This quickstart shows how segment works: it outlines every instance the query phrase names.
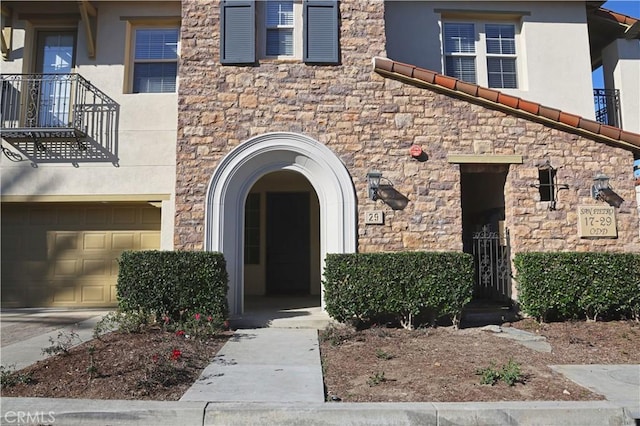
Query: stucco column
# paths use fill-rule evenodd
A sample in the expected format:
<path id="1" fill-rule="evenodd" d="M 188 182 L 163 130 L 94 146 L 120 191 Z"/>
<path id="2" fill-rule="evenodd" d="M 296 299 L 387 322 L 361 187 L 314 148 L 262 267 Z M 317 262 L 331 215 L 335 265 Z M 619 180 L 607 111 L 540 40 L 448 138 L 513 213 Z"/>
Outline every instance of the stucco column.
<path id="1" fill-rule="evenodd" d="M 612 43 L 603 50 L 603 72 L 606 89 L 619 89 L 620 93 L 620 102 L 622 118 L 622 128 L 630 132 L 640 133 L 640 98 L 638 95 L 640 92 L 640 40 L 634 40 L 618 39 Z"/>

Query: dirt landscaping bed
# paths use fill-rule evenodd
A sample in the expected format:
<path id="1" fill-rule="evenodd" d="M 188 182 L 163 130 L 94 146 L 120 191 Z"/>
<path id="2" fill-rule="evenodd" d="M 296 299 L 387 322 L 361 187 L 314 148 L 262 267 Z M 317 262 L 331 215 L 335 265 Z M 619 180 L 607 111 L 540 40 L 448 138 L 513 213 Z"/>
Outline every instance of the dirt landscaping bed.
<path id="1" fill-rule="evenodd" d="M 186 338 L 183 334 L 165 331 L 158 327 L 148 327 L 139 333 L 123 333 L 113 332 L 70 349 L 66 355 L 59 354 L 14 373 L 13 377 L 7 379 L 16 382 L 14 386 L 2 386 L 1 397 L 28 397 L 151 400 L 178 400 L 195 381 L 228 339 L 232 333 L 226 331 L 218 336 L 201 339 Z"/>
<path id="2" fill-rule="evenodd" d="M 516 342 L 476 328 L 454 330 L 450 326 L 411 331 L 377 327 L 362 331 L 339 327 L 321 335 L 321 351 L 325 384 L 328 396 L 348 402 L 359 401 L 492 401 L 515 400 L 593 400 L 602 398 L 551 371 L 549 364 L 640 364 L 640 324 L 632 321 L 600 322 L 595 323 L 579 322 L 554 323 L 541 325 L 531 320 L 522 320 L 511 326 L 545 336 L 553 348 L 552 353 L 535 352 Z M 108 399 L 178 400 L 228 339 L 231 333 L 204 340 L 191 339 L 150 326 L 144 332 L 131 334 L 111 333 L 71 349 L 68 355 L 57 355 L 4 378 L 16 383 L 12 386 L 3 386 L 1 396 Z M 482 368 L 489 379 L 495 373 L 522 380 L 510 386 L 500 377 L 494 386 L 480 384 L 484 376 L 476 373 Z M 521 374 L 512 374 L 519 368 Z"/>
<path id="3" fill-rule="evenodd" d="M 595 400 L 603 398 L 552 371 L 548 366 L 556 364 L 640 364 L 640 324 L 632 321 L 598 322 L 573 322 L 540 324 L 528 319 L 508 325 L 546 337 L 552 348 L 552 353 L 535 352 L 514 341 L 477 328 L 455 330 L 450 327 L 430 328 L 412 331 L 377 327 L 357 332 L 350 328 L 337 328 L 321 334 L 321 350 L 326 390 L 329 399 L 351 402 L 406 402 L 429 401 L 435 402 L 557 400 Z M 500 378 L 501 373 L 507 377 L 517 376 L 512 387 Z M 485 376 L 489 378 L 498 376 L 494 385 L 480 383 Z"/>

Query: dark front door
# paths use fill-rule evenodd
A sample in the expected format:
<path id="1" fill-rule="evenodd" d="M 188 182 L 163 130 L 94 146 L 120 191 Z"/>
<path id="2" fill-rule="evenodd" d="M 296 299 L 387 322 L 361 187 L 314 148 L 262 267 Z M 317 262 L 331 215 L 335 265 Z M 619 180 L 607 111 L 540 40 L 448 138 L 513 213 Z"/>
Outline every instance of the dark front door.
<path id="1" fill-rule="evenodd" d="M 267 193 L 267 263 L 266 268 L 267 278 L 266 282 L 268 294 L 307 295 L 310 290 L 310 224 L 309 193 Z"/>
<path id="2" fill-rule="evenodd" d="M 509 300 L 511 293 L 509 244 L 508 233 L 504 226 L 505 214 L 505 206 L 504 187 L 509 167 L 503 165 L 475 164 L 476 165 L 461 165 L 461 186 L 463 233 L 463 243 L 464 251 L 473 255 L 475 262 L 475 278 L 474 297 L 478 299 Z"/>

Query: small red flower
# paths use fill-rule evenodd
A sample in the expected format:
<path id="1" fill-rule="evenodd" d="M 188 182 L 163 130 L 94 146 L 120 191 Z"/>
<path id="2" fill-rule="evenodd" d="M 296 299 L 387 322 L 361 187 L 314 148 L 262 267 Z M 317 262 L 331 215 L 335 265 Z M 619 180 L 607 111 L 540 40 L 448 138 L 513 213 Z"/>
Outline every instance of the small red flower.
<path id="1" fill-rule="evenodd" d="M 180 350 L 176 349 L 175 348 L 172 352 L 171 357 L 172 360 L 176 360 L 180 359 L 181 355 L 182 355 Z"/>
<path id="2" fill-rule="evenodd" d="M 194 316 L 196 321 L 199 321 L 201 316 L 201 314 L 200 313 L 196 313 Z"/>
<path id="3" fill-rule="evenodd" d="M 207 319 L 208 322 L 211 322 L 213 318 L 211 317 L 213 316 L 208 316 Z"/>
<path id="4" fill-rule="evenodd" d="M 166 325 L 170 322 L 170 318 L 167 316 L 165 316 L 164 319 L 164 324 Z"/>
<path id="5" fill-rule="evenodd" d="M 175 336 L 183 337 L 185 334 L 184 330 L 177 330 L 175 334 L 177 335 Z"/>

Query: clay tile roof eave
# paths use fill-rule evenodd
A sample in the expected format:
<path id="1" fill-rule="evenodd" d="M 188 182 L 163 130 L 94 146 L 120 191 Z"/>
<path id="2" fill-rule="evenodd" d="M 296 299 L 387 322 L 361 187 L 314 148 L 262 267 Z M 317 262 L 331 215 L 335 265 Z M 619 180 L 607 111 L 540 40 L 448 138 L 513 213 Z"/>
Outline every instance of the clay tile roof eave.
<path id="1" fill-rule="evenodd" d="M 374 71 L 384 75 L 394 76 L 421 86 L 432 87 L 470 100 L 474 99 L 481 102 L 512 111 L 539 121 L 562 126 L 570 130 L 611 142 L 636 151 L 640 150 L 640 134 L 629 132 L 615 127 L 609 126 L 572 114 L 512 96 L 493 89 L 483 87 L 411 65 L 394 61 L 386 58 L 376 57 L 373 60 Z"/>
<path id="2" fill-rule="evenodd" d="M 600 12 L 599 16 L 607 17 L 609 19 L 614 20 L 619 23 L 626 25 L 631 26 L 636 23 L 640 19 L 627 15 L 625 15 L 602 7 L 597 10 Z"/>
<path id="3" fill-rule="evenodd" d="M 640 19 L 609 10 L 601 7 L 597 9 L 592 13 L 600 18 L 615 22 L 622 26 L 626 27 L 625 33 L 628 34 L 627 38 L 640 38 L 640 31 L 638 28 L 640 25 Z"/>

